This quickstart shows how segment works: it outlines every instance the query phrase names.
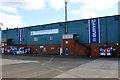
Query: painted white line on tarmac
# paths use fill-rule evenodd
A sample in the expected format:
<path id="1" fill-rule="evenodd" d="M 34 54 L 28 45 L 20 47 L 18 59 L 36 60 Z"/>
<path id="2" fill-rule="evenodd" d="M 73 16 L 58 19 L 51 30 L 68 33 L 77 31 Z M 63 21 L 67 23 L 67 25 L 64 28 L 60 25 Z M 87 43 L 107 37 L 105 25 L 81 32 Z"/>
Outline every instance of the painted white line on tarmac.
<path id="1" fill-rule="evenodd" d="M 53 56 L 51 59 L 50 57 L 50 60 L 42 64 L 43 65 L 45 65 L 51 62 L 54 58 Z"/>
<path id="2" fill-rule="evenodd" d="M 53 57 L 47 62 L 49 63 L 55 58 Z"/>

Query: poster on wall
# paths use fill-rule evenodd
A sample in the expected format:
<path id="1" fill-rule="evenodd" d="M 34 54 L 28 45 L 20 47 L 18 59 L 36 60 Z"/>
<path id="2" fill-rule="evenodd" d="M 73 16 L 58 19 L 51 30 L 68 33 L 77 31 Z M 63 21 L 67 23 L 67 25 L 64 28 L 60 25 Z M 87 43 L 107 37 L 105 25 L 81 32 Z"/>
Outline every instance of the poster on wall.
<path id="1" fill-rule="evenodd" d="M 88 20 L 89 34 L 89 43 L 93 44 L 92 43 L 94 44 L 95 43 L 100 43 L 100 23 L 99 18 L 95 19 L 92 19 Z"/>

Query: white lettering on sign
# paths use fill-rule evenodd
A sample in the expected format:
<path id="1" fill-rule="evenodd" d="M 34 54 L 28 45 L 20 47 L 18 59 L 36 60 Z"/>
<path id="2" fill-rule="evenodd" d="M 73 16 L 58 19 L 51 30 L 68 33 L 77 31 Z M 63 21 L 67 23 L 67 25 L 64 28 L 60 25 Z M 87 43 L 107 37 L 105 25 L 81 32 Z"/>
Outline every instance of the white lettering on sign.
<path id="1" fill-rule="evenodd" d="M 97 19 L 92 19 L 88 20 L 89 34 L 89 43 L 100 43 L 100 22 L 99 18 Z"/>
<path id="2" fill-rule="evenodd" d="M 35 31 L 31 31 L 31 36 L 37 35 L 41 35 L 50 34 L 58 34 L 59 32 L 59 30 L 57 29 L 48 29 L 50 30 L 45 30 Z"/>
<path id="3" fill-rule="evenodd" d="M 96 40 L 96 38 L 93 38 L 94 43 Z"/>
<path id="4" fill-rule="evenodd" d="M 93 31 L 92 36 L 93 37 L 95 38 L 96 36 L 96 20 L 95 19 L 91 21 L 92 23 L 92 33 Z M 97 41 L 95 39 L 92 41 Z"/>
<path id="5" fill-rule="evenodd" d="M 21 45 L 22 43 L 22 29 L 20 29 L 20 34 L 19 38 L 21 38 L 19 40 Z"/>

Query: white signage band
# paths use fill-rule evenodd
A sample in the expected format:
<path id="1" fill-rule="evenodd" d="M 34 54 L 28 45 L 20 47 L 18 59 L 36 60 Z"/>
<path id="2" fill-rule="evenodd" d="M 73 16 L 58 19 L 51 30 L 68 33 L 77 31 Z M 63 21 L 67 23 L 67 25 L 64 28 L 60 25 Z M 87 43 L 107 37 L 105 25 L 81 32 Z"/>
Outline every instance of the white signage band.
<path id="1" fill-rule="evenodd" d="M 31 31 L 30 35 L 31 33 L 31 36 L 37 35 L 41 35 L 50 34 L 58 34 L 59 33 L 59 29 L 48 29 L 50 30 L 45 30 L 35 31 Z"/>

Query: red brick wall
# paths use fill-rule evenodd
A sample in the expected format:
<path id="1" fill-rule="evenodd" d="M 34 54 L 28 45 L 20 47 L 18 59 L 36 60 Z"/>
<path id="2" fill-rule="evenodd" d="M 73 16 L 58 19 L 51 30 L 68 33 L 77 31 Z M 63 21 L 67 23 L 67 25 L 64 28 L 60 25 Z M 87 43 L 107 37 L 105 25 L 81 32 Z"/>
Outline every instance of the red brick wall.
<path id="1" fill-rule="evenodd" d="M 40 46 L 38 45 L 29 45 L 31 46 L 27 46 L 31 48 L 33 53 L 36 54 L 40 54 Z"/>
<path id="2" fill-rule="evenodd" d="M 100 49 L 99 46 L 101 45 L 97 44 L 90 44 L 91 48 L 91 51 L 90 56 L 96 58 L 100 57 L 99 56 L 100 51 L 98 50 Z"/>
<path id="3" fill-rule="evenodd" d="M 65 48 L 69 48 L 69 55 L 80 56 L 88 56 L 90 51 L 90 48 L 87 46 L 79 43 L 73 39 L 63 39 L 62 43 L 63 41 L 62 45 L 63 49 L 63 55 L 65 55 Z M 68 41 L 68 44 L 66 44 L 66 41 Z"/>
<path id="4" fill-rule="evenodd" d="M 118 47 L 117 43 L 109 43 L 108 46 L 115 46 L 113 47 L 117 50 L 115 52 L 117 56 L 120 56 L 120 42 Z"/>
<path id="5" fill-rule="evenodd" d="M 56 55 L 60 54 L 59 53 L 59 49 L 61 45 L 57 44 L 49 44 L 47 45 L 43 45 L 45 49 L 46 47 L 46 50 L 43 50 L 43 54 Z"/>
<path id="6" fill-rule="evenodd" d="M 16 47 L 20 47 L 31 48 L 32 52 L 32 53 L 36 54 L 40 54 L 40 46 L 38 45 L 26 45 L 28 46 L 24 45 L 20 45 Z"/>
<path id="7" fill-rule="evenodd" d="M 99 50 L 100 46 L 104 46 L 103 47 L 107 44 L 104 43 L 100 44 L 81 44 L 76 41 L 73 39 L 63 39 L 62 41 L 62 45 L 58 44 L 52 44 L 42 45 L 47 49 L 42 51 L 44 52 L 42 54 L 47 55 L 59 55 L 59 48 L 62 47 L 63 49 L 63 53 L 61 54 L 65 55 L 65 48 L 69 48 L 69 55 L 74 56 L 90 56 L 96 58 L 100 57 L 99 56 L 99 52 L 100 54 Z M 26 46 L 22 45 L 23 46 L 17 46 L 20 47 L 26 47 L 31 48 L 33 53 L 37 54 L 41 54 L 41 53 L 40 49 L 40 45 L 30 45 Z M 120 56 L 120 44 L 118 47 L 116 43 L 109 43 L 108 46 L 112 46 L 115 47 L 116 51 L 117 52 L 115 52 L 117 56 Z M 8 48 L 7 44 L 6 46 L 3 47 L 2 45 L 2 47 L 7 49 Z M 66 41 L 68 41 L 68 44 L 66 44 Z"/>
<path id="8" fill-rule="evenodd" d="M 42 52 L 41 54 L 40 45 L 32 45 L 26 46 L 30 48 L 31 48 L 33 53 L 38 54 L 51 55 L 55 55 L 59 54 L 59 49 L 60 45 L 58 44 L 45 44 L 47 45 L 43 45 L 45 49 L 42 50 Z M 24 47 L 25 47 L 25 46 L 24 45 Z"/>
<path id="9" fill-rule="evenodd" d="M 116 47 L 116 54 L 119 58 L 120 56 L 120 46 Z"/>
<path id="10" fill-rule="evenodd" d="M 97 58 L 101 56 L 99 56 L 100 50 L 99 52 L 100 46 L 101 46 L 105 47 L 106 45 L 106 43 L 103 43 L 99 44 L 90 44 L 91 48 L 91 55 L 90 53 L 91 57 Z M 120 46 L 117 46 L 116 43 L 109 43 L 108 46 L 109 48 L 111 46 L 115 48 L 117 50 L 115 52 L 116 56 L 120 56 Z"/>

